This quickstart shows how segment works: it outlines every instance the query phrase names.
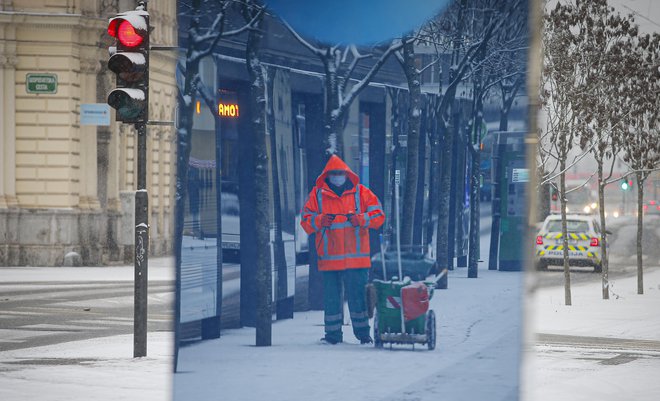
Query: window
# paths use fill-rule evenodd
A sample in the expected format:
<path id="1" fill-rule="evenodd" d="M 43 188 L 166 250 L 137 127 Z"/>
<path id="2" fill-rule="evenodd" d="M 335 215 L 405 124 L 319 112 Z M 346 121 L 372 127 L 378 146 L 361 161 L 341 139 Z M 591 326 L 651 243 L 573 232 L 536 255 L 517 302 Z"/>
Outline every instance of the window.
<path id="1" fill-rule="evenodd" d="M 578 232 L 585 232 L 589 231 L 589 224 L 587 221 L 573 220 L 567 220 L 567 231 L 575 233 Z M 562 232 L 562 224 L 561 220 L 552 220 L 548 222 L 547 229 L 548 232 Z"/>

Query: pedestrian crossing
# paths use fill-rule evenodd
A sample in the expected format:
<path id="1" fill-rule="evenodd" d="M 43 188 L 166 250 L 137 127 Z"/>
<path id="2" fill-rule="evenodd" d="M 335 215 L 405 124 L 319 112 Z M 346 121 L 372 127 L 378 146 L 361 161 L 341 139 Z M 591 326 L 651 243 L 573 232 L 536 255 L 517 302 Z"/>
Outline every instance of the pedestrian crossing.
<path id="1" fill-rule="evenodd" d="M 0 283 L 0 351 L 33 347 L 119 334 L 131 334 L 133 329 L 133 281 L 85 283 L 78 283 L 74 286 L 68 283 L 12 283 L 11 286 Z M 148 301 L 148 330 L 153 331 L 171 330 L 173 311 L 173 282 L 150 282 Z"/>

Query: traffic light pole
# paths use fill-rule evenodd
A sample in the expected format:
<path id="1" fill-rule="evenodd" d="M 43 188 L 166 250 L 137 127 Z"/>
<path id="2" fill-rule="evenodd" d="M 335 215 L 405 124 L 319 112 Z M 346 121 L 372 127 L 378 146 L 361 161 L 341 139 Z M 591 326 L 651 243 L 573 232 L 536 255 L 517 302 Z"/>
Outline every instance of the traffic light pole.
<path id="1" fill-rule="evenodd" d="M 147 355 L 147 327 L 148 323 L 147 306 L 148 284 L 148 255 L 149 251 L 148 192 L 146 187 L 147 167 L 147 128 L 149 113 L 149 36 L 150 26 L 146 0 L 140 1 L 135 10 L 120 13 L 116 16 L 109 19 L 108 34 L 117 39 L 115 46 L 109 48 L 110 54 L 108 68 L 116 74 L 117 86 L 108 96 L 108 104 L 117 110 L 117 122 L 133 123 L 137 132 L 137 160 L 136 171 L 137 185 L 135 197 L 134 270 L 134 357 L 143 357 Z M 153 124 L 162 125 L 167 122 L 158 121 Z"/>
<path id="2" fill-rule="evenodd" d="M 144 81 L 147 85 L 144 89 L 145 107 L 143 119 L 135 124 L 137 135 L 137 190 L 135 196 L 135 241 L 134 264 L 134 357 L 145 357 L 147 353 L 148 305 L 148 272 L 149 238 L 148 206 L 149 198 L 146 184 L 147 170 L 147 125 L 149 113 L 149 51 L 147 50 L 145 57 L 146 64 Z M 146 1 L 139 4 L 147 11 Z"/>
<path id="3" fill-rule="evenodd" d="M 149 243 L 148 204 L 148 192 L 146 188 L 146 123 L 141 123 L 135 124 L 137 132 L 137 149 L 138 153 L 137 168 L 137 190 L 135 196 L 135 241 L 134 264 L 134 357 L 143 357 L 147 355 L 147 325 L 148 265 Z"/>

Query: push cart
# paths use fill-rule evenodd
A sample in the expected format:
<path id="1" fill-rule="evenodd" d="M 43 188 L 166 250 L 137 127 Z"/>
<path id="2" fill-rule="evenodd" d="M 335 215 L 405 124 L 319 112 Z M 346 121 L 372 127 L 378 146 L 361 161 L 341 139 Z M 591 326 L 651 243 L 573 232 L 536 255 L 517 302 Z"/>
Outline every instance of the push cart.
<path id="1" fill-rule="evenodd" d="M 434 311 L 429 308 L 429 301 L 432 297 L 435 281 L 414 282 L 407 276 L 403 281 L 395 277 L 391 280 L 374 280 L 373 284 L 376 294 L 376 299 L 373 328 L 374 347 L 381 348 L 386 344 L 411 344 L 414 350 L 415 343 L 425 345 L 432 351 L 436 344 L 436 319 Z"/>
<path id="2" fill-rule="evenodd" d="M 374 328 L 374 347 L 381 348 L 386 344 L 411 344 L 414 350 L 415 344 L 426 345 L 430 351 L 436 348 L 436 319 L 434 311 L 429 308 L 429 302 L 439 279 L 446 273 L 446 269 L 432 277 L 431 273 L 438 270 L 434 265 L 433 261 L 421 254 L 417 257 L 403 255 L 406 262 L 405 269 L 402 260 L 402 255 L 399 234 L 399 172 L 397 169 L 395 178 L 396 254 L 388 254 L 381 233 L 380 238 L 381 253 L 371 261 L 380 260 L 382 271 L 381 279 L 374 279 L 371 285 L 372 298 L 375 299 Z M 391 274 L 396 262 L 398 276 Z"/>

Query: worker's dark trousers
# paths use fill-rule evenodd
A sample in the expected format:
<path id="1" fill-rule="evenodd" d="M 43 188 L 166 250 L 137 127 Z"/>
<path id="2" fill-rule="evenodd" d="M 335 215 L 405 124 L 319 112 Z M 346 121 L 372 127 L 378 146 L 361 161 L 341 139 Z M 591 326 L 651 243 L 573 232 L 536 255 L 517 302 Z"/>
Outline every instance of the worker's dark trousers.
<path id="1" fill-rule="evenodd" d="M 324 298 L 324 317 L 326 338 L 338 341 L 342 341 L 342 327 L 343 309 L 341 297 L 342 282 L 343 283 L 348 304 L 353 328 L 354 335 L 359 339 L 369 336 L 370 330 L 366 302 L 365 288 L 368 280 L 368 268 L 355 268 L 342 271 L 323 271 Z"/>

